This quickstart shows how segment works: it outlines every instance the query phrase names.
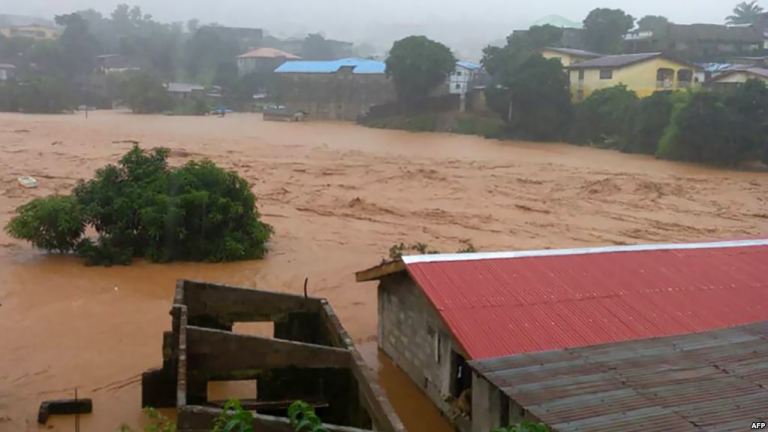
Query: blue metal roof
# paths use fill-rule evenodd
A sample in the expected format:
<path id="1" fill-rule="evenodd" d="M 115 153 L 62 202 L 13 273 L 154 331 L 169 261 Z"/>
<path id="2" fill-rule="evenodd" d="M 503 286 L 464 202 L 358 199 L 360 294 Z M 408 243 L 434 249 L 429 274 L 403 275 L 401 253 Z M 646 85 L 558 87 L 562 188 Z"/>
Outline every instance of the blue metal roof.
<path id="1" fill-rule="evenodd" d="M 474 70 L 480 69 L 481 67 L 479 64 L 467 61 L 457 61 L 457 65 L 458 65 L 467 69 Z"/>
<path id="2" fill-rule="evenodd" d="M 336 73 L 343 67 L 353 67 L 353 74 L 384 74 L 386 70 L 386 66 L 384 62 L 372 60 L 356 58 L 344 58 L 344 59 L 325 61 L 289 61 L 284 63 L 274 71 L 278 73 Z"/>

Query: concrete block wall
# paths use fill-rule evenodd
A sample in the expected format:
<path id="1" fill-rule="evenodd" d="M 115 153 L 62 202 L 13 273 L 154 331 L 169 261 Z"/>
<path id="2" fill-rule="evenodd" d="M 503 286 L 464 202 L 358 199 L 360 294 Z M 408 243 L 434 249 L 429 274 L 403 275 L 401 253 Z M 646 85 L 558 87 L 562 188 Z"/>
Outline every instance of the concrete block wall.
<path id="1" fill-rule="evenodd" d="M 383 278 L 378 289 L 379 335 L 379 346 L 411 379 L 418 387 L 422 389 L 444 415 L 451 416 L 452 406 L 444 399 L 450 395 L 451 373 L 451 351 L 463 354 L 438 315 L 421 290 L 406 273 L 400 273 Z M 435 342 L 436 334 L 440 334 L 439 353 L 439 362 L 436 353 L 437 343 Z M 468 424 L 456 425 L 467 432 Z"/>

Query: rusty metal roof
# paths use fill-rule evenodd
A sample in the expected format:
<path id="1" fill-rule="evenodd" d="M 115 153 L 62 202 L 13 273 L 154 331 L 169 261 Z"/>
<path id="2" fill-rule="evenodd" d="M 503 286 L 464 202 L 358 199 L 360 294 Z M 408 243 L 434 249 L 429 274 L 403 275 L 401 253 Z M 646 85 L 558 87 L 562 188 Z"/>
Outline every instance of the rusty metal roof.
<path id="1" fill-rule="evenodd" d="M 558 432 L 603 432 L 738 431 L 749 430 L 751 423 L 765 418 L 768 413 L 768 321 L 755 324 L 710 332 L 522 355 L 470 362 L 472 367 L 531 414 Z"/>
<path id="2" fill-rule="evenodd" d="M 438 312 L 470 359 L 479 359 L 697 332 L 730 327 L 768 320 L 768 239 L 712 243 L 623 246 L 619 247 L 404 257 L 405 268 Z"/>

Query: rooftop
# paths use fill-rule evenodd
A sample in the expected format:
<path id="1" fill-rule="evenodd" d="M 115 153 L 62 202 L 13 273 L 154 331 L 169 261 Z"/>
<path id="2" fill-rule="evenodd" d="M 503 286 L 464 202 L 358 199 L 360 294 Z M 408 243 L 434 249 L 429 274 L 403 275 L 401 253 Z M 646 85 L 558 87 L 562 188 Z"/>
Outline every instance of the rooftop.
<path id="1" fill-rule="evenodd" d="M 559 15 L 549 15 L 538 20 L 533 23 L 532 26 L 537 26 L 550 25 L 561 28 L 575 28 L 580 29 L 584 26 L 582 23 L 571 20 L 568 19 Z"/>
<path id="2" fill-rule="evenodd" d="M 344 59 L 325 61 L 289 61 L 283 64 L 274 71 L 277 73 L 307 73 L 330 74 L 338 72 L 342 67 L 351 67 L 354 74 L 384 74 L 386 71 L 386 64 L 380 61 L 356 58 L 344 58 Z"/>
<path id="3" fill-rule="evenodd" d="M 479 70 L 481 67 L 481 65 L 473 62 L 467 61 L 457 61 L 457 65 L 466 69 L 473 70 Z"/>
<path id="4" fill-rule="evenodd" d="M 571 68 L 612 68 L 623 67 L 638 63 L 659 57 L 663 55 L 661 52 L 654 52 L 650 53 L 623 54 L 615 55 L 611 55 L 600 57 L 582 62 L 569 66 Z"/>
<path id="5" fill-rule="evenodd" d="M 201 91 L 205 90 L 205 87 L 200 85 L 194 84 L 182 83 L 174 82 L 166 83 L 166 87 L 169 92 L 180 93 L 189 93 L 195 91 Z"/>
<path id="6" fill-rule="evenodd" d="M 595 58 L 604 56 L 605 55 L 585 50 L 569 48 L 555 47 L 547 47 L 543 50 L 548 50 L 565 54 L 582 57 L 591 58 Z"/>
<path id="7" fill-rule="evenodd" d="M 718 80 L 737 73 L 745 73 L 752 76 L 764 79 L 768 79 L 768 69 L 759 67 L 754 67 L 745 66 L 741 67 L 734 67 L 724 71 L 719 74 L 713 78 L 713 81 L 718 81 Z"/>
<path id="8" fill-rule="evenodd" d="M 660 431 L 717 431 L 742 430 L 768 411 L 768 321 L 755 324 L 710 332 L 523 355 L 471 362 L 471 366 L 528 412 L 559 432 Z"/>
<path id="9" fill-rule="evenodd" d="M 761 306 L 768 302 L 768 240 L 743 240 L 726 242 L 645 245 L 490 253 L 414 256 L 358 273 L 358 281 L 381 279 L 391 274 L 407 271 L 437 311 L 469 358 L 478 359 L 690 333 L 735 326 L 768 320 L 768 309 Z"/>
<path id="10" fill-rule="evenodd" d="M 263 48 L 257 48 L 239 56 L 239 58 L 280 58 L 296 60 L 300 59 L 301 57 L 295 55 L 278 49 L 265 47 Z"/>

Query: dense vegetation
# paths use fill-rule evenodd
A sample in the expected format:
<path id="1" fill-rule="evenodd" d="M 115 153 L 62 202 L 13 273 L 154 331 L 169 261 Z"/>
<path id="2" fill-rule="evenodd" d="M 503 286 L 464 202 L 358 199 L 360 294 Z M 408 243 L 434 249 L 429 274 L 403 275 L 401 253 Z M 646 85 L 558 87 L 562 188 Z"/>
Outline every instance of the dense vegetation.
<path id="1" fill-rule="evenodd" d="M 17 209 L 17 214 L 6 227 L 6 231 L 15 238 L 30 241 L 35 247 L 58 252 L 74 251 L 91 265 L 128 264 L 136 256 L 155 262 L 186 261 L 228 261 L 261 258 L 267 253 L 266 245 L 272 231 L 270 226 L 260 221 L 253 194 L 247 182 L 235 173 L 223 170 L 210 161 L 192 161 L 179 168 L 170 168 L 167 163 L 168 150 L 162 149 L 145 151 L 136 146 L 115 165 L 109 165 L 97 171 L 95 178 L 78 184 L 70 196 L 55 196 L 37 199 Z M 86 228 L 92 228 L 99 236 L 95 239 L 84 237 Z"/>
<path id="2" fill-rule="evenodd" d="M 399 100 L 406 101 L 427 97 L 434 88 L 441 84 L 445 83 L 446 79 L 455 68 L 456 60 L 450 49 L 441 43 L 433 41 L 423 36 L 411 36 L 394 43 L 386 61 L 386 72 L 393 80 Z"/>

